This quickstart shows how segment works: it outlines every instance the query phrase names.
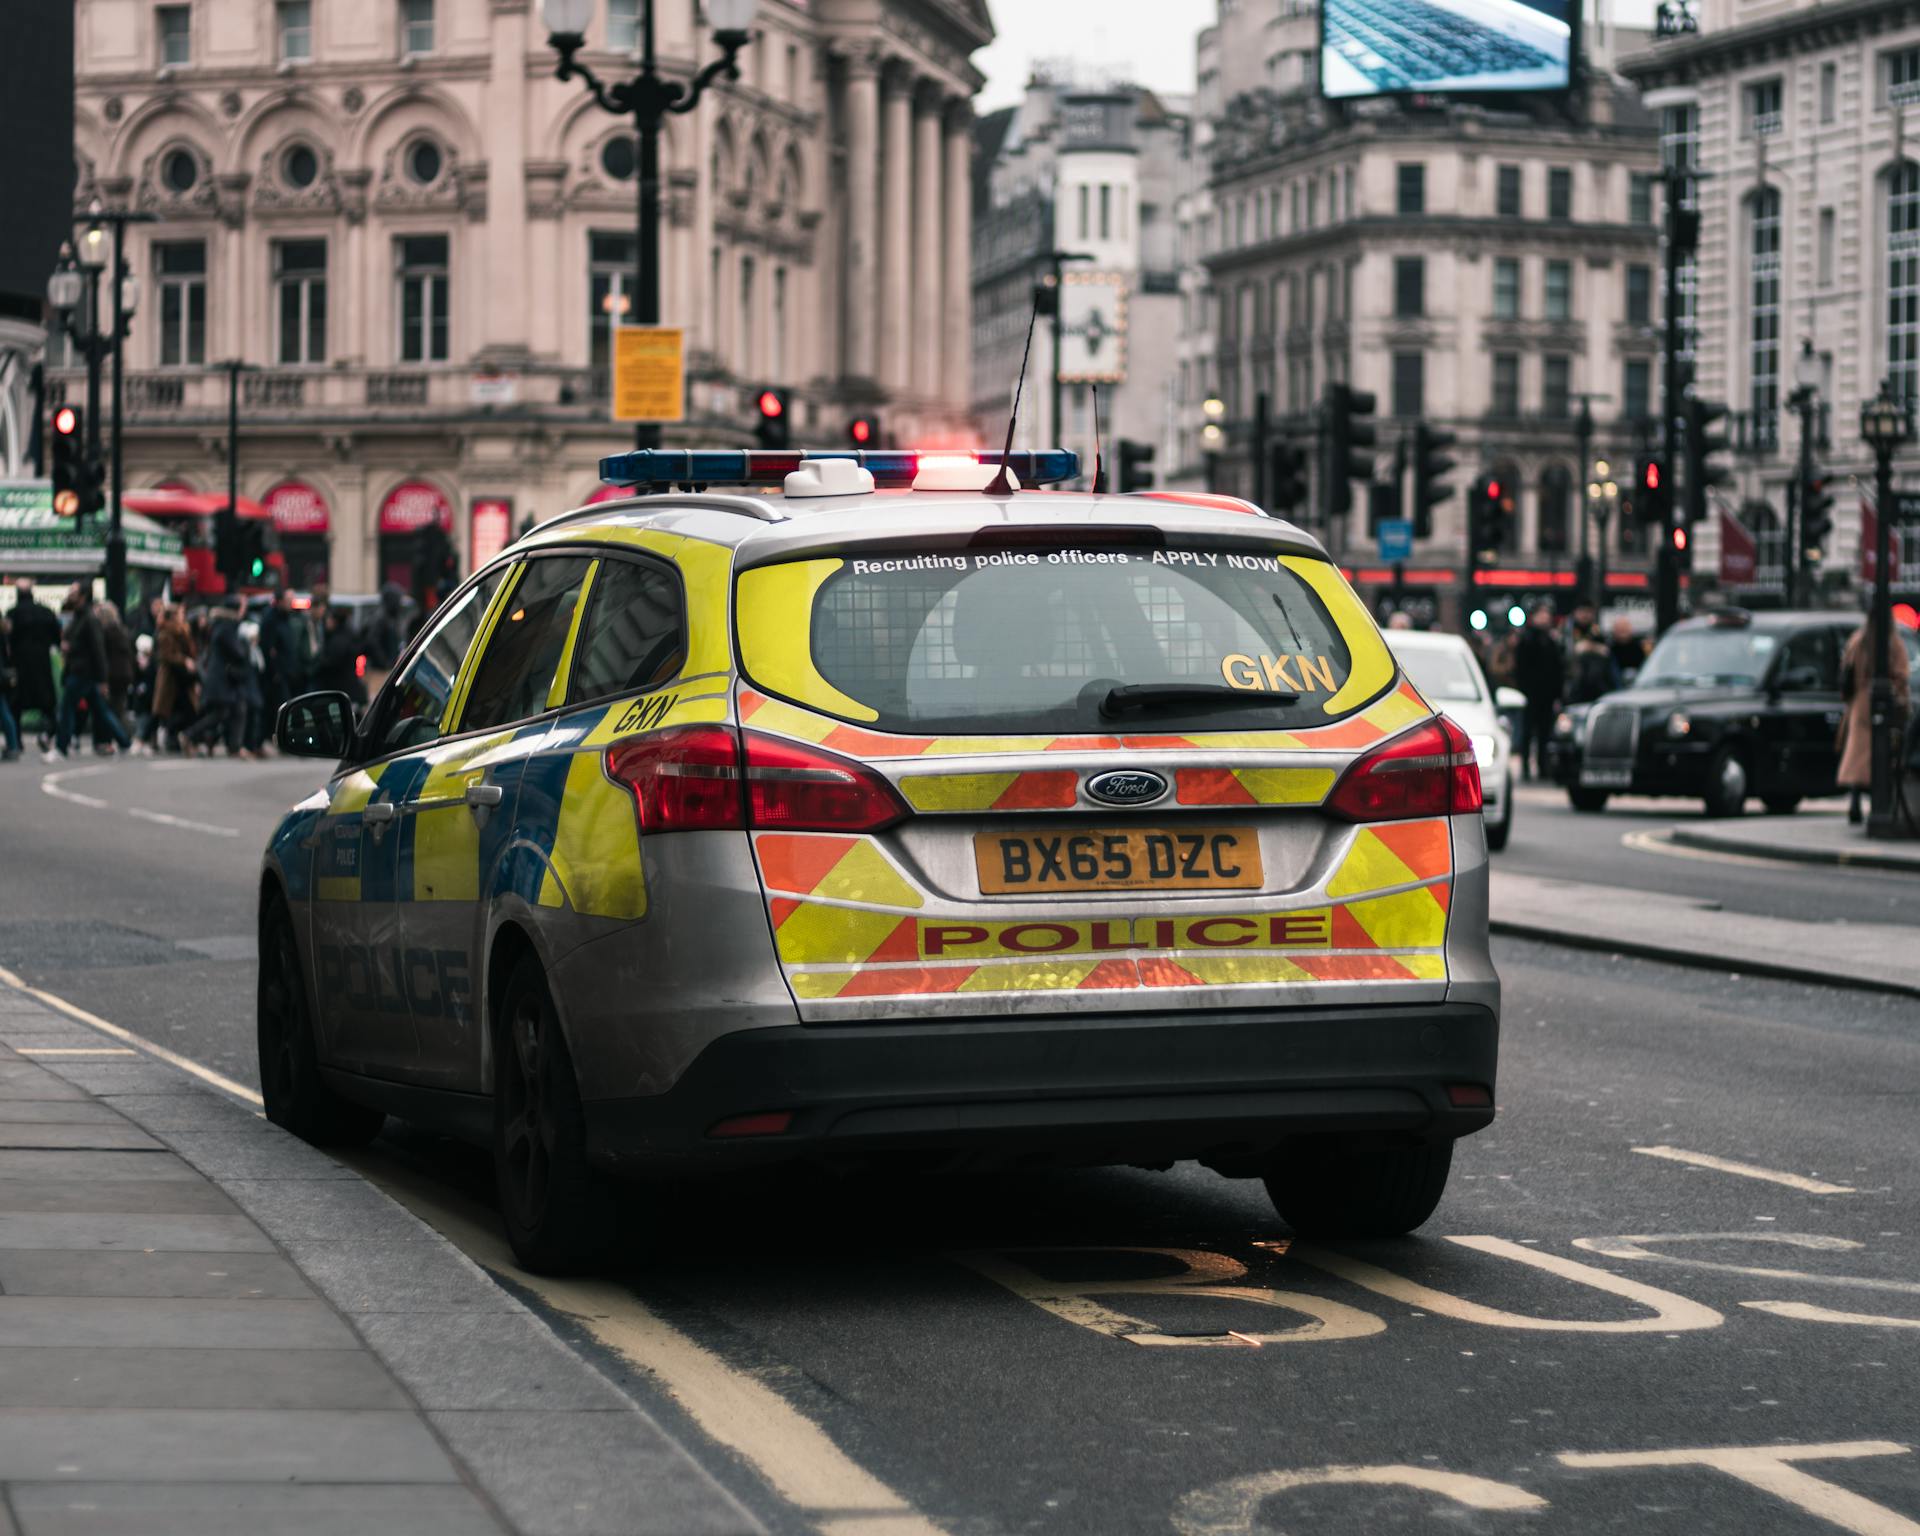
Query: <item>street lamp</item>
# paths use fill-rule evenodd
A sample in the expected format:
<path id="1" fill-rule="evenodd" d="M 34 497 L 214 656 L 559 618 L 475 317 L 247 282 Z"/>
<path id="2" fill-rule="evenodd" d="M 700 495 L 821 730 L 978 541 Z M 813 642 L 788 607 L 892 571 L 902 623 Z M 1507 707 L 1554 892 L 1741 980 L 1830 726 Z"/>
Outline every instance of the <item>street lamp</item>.
<path id="1" fill-rule="evenodd" d="M 1891 378 L 1883 379 L 1878 395 L 1861 406 L 1860 434 L 1876 458 L 1876 524 L 1875 585 L 1869 635 L 1873 661 L 1870 707 L 1872 738 L 1870 812 L 1865 830 L 1868 837 L 1901 838 L 1913 835 L 1899 814 L 1895 785 L 1893 693 L 1890 671 L 1892 534 L 1899 515 L 1892 486 L 1892 461 L 1895 451 L 1913 440 L 1914 424 L 1908 403 L 1894 395 Z"/>
<path id="2" fill-rule="evenodd" d="M 1802 584 L 1801 575 L 1805 560 L 1805 526 L 1812 495 L 1815 413 L 1821 369 L 1810 339 L 1805 338 L 1795 364 L 1795 388 L 1787 403 L 1798 412 L 1800 433 L 1798 470 L 1794 496 L 1790 499 L 1786 546 L 1783 563 L 1786 607 L 1798 607 Z"/>
<path id="3" fill-rule="evenodd" d="M 737 55 L 749 42 L 759 0 L 705 0 L 714 40 L 723 55 L 705 66 L 689 83 L 663 77 L 656 68 L 654 0 L 640 0 L 641 72 L 626 81 L 606 85 L 575 56 L 584 45 L 584 33 L 597 8 L 597 0 L 543 0 L 542 14 L 559 61 L 555 73 L 559 80 L 581 79 L 597 105 L 612 114 L 633 117 L 639 142 L 637 177 L 637 235 L 634 322 L 644 327 L 660 324 L 659 248 L 660 244 L 659 134 L 666 115 L 691 112 L 708 86 L 717 78 L 738 79 Z M 636 445 L 643 449 L 658 444 L 659 428 L 645 422 L 636 428 Z"/>

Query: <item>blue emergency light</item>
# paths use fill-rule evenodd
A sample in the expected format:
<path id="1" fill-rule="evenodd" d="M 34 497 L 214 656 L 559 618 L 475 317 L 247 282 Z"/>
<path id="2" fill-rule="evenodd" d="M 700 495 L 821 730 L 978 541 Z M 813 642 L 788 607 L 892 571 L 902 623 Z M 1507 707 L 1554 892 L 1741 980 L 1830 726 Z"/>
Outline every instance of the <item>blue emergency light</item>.
<path id="1" fill-rule="evenodd" d="M 633 487 L 637 491 L 662 491 L 678 486 L 774 486 L 809 460 L 851 460 L 872 473 L 876 487 L 910 487 L 924 462 L 960 459 L 996 466 L 1004 459 L 1022 486 L 1059 483 L 1079 475 L 1079 454 L 1065 449 L 1020 450 L 1004 456 L 998 452 L 832 451 L 663 450 L 646 448 L 606 457 L 600 460 L 600 475 L 607 484 Z"/>

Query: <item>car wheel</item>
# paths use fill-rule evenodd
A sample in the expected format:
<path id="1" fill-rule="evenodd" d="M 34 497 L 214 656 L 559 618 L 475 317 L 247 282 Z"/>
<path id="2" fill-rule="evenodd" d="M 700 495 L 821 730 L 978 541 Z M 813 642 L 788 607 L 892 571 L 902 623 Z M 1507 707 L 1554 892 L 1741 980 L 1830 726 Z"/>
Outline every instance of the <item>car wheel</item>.
<path id="1" fill-rule="evenodd" d="M 1370 1238 L 1401 1236 L 1419 1227 L 1434 1211 L 1444 1191 L 1451 1164 L 1453 1141 L 1407 1141 L 1384 1135 L 1308 1137 L 1279 1149 L 1263 1178 L 1278 1215 L 1302 1236 Z"/>
<path id="2" fill-rule="evenodd" d="M 1707 814 L 1712 817 L 1736 817 L 1742 815 L 1748 794 L 1748 779 L 1746 766 L 1730 746 L 1723 746 L 1714 753 L 1707 770 L 1707 789 L 1704 799 Z"/>
<path id="3" fill-rule="evenodd" d="M 352 1103 L 331 1090 L 320 1075 L 316 1040 L 291 917 L 282 898 L 272 897 L 261 921 L 257 1007 L 257 1052 L 264 1110 L 269 1120 L 314 1145 L 359 1146 L 378 1136 L 386 1118 L 381 1111 Z"/>
<path id="4" fill-rule="evenodd" d="M 1504 789 L 1502 806 L 1503 814 L 1498 823 L 1487 822 L 1485 829 L 1487 848 L 1492 852 L 1502 851 L 1507 847 L 1515 813 L 1512 783 L 1510 777 Z"/>
<path id="5" fill-rule="evenodd" d="M 586 1153 L 585 1119 L 573 1066 L 542 969 L 532 956 L 522 958 L 509 977 L 496 1014 L 493 1158 L 498 1196 L 511 1244 L 522 1265 L 537 1272 L 563 1272 L 584 1266 L 605 1249 L 611 1228 L 603 1181 L 590 1166 Z"/>
<path id="6" fill-rule="evenodd" d="M 1763 803 L 1767 813 L 1771 815 L 1790 815 L 1796 812 L 1801 800 L 1800 796 L 1777 796 L 1764 799 Z"/>
<path id="7" fill-rule="evenodd" d="M 1573 809 L 1578 812 L 1595 813 L 1603 811 L 1610 797 L 1608 791 L 1573 786 L 1568 788 L 1568 798 Z"/>

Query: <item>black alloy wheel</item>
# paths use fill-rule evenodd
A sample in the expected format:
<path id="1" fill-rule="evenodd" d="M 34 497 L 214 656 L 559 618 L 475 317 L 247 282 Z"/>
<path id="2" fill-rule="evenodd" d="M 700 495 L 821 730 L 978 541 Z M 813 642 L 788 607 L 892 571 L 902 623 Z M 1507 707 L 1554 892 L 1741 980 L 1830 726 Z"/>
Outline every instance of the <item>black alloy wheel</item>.
<path id="1" fill-rule="evenodd" d="M 1704 800 L 1707 816 L 1717 818 L 1739 817 L 1743 814 L 1749 791 L 1748 771 L 1745 763 L 1730 745 L 1723 745 L 1715 751 L 1708 764 Z"/>
<path id="2" fill-rule="evenodd" d="M 1282 1147 L 1273 1155 L 1263 1179 L 1278 1215 L 1302 1237 L 1383 1238 L 1403 1236 L 1422 1225 L 1438 1205 L 1449 1176 L 1454 1141 L 1418 1141 L 1381 1134 L 1308 1136 Z"/>
<path id="3" fill-rule="evenodd" d="M 317 1046 L 292 920 L 283 899 L 274 895 L 261 916 L 256 1038 L 264 1109 L 269 1120 L 312 1144 L 327 1146 L 360 1146 L 374 1140 L 386 1120 L 381 1111 L 352 1103 L 335 1093 L 320 1076 Z"/>

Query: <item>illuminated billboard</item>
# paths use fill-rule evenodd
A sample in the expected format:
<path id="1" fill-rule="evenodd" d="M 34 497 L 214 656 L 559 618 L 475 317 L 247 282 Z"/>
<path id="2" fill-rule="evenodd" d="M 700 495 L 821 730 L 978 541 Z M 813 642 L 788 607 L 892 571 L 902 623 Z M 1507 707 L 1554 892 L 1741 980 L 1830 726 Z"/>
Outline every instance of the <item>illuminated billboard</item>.
<path id="1" fill-rule="evenodd" d="M 1574 54 L 1574 0 L 1321 0 L 1321 86 L 1325 97 L 1346 98 L 1424 93 L 1545 92 L 1569 88 Z"/>

